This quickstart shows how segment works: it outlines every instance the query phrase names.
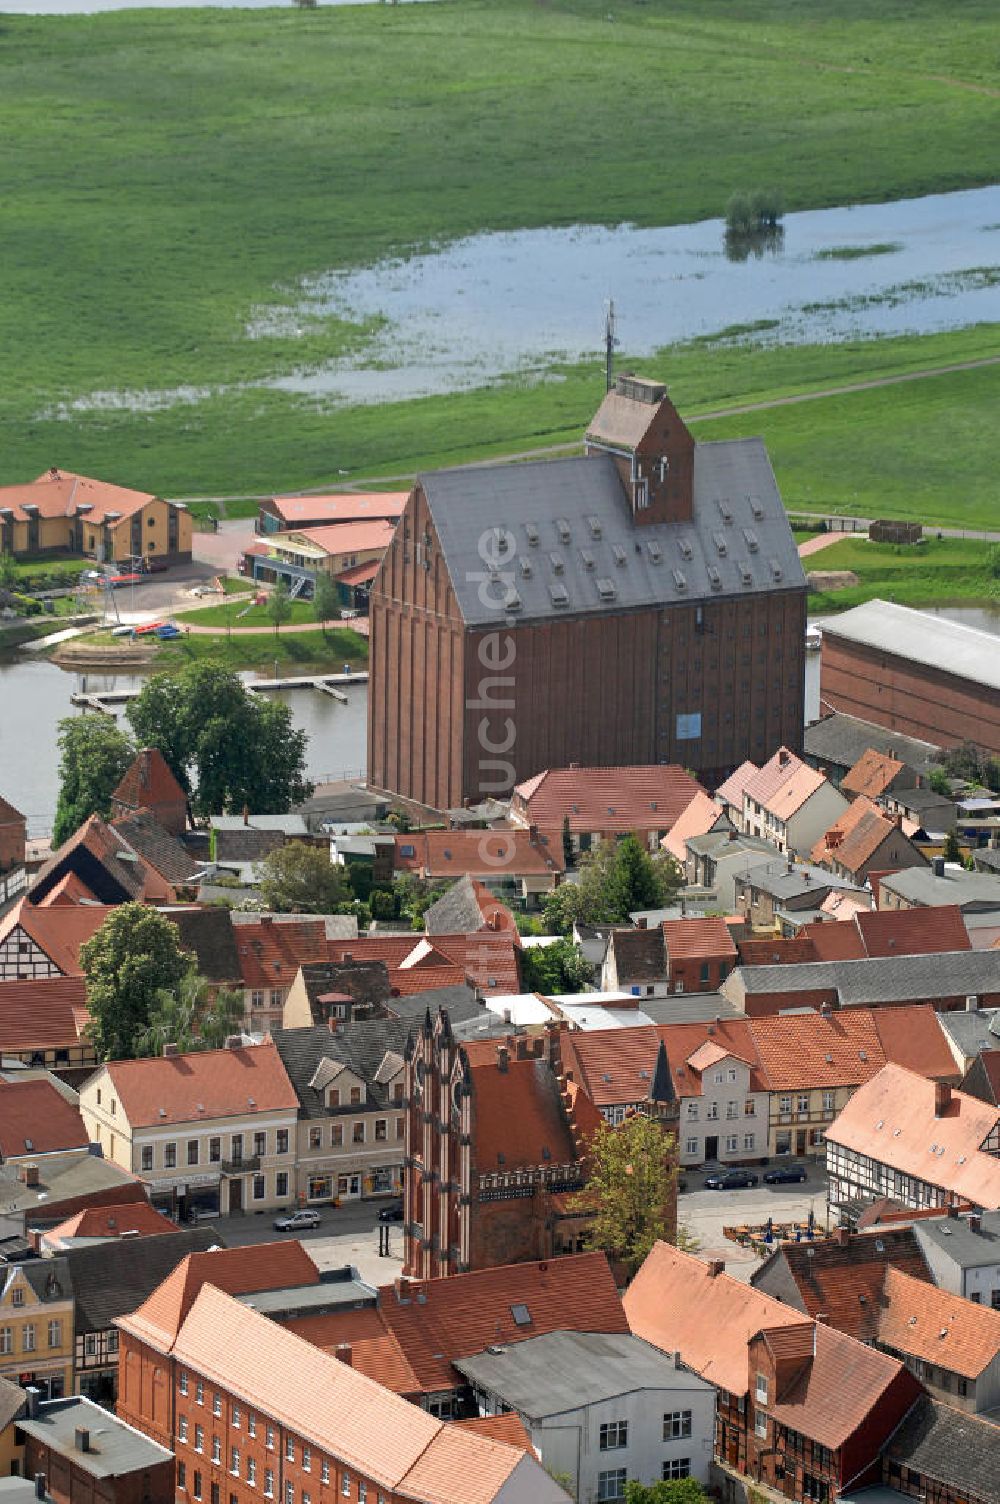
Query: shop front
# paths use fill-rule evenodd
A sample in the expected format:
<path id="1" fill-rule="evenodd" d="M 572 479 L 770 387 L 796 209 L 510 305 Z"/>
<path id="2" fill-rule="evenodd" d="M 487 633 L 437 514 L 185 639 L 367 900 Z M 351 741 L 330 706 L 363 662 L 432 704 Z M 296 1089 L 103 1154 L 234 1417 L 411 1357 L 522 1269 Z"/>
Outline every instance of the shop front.
<path id="1" fill-rule="evenodd" d="M 151 1204 L 179 1223 L 192 1222 L 218 1216 L 220 1212 L 220 1192 L 221 1180 L 218 1172 L 191 1176 L 182 1181 L 166 1180 L 147 1181 Z"/>

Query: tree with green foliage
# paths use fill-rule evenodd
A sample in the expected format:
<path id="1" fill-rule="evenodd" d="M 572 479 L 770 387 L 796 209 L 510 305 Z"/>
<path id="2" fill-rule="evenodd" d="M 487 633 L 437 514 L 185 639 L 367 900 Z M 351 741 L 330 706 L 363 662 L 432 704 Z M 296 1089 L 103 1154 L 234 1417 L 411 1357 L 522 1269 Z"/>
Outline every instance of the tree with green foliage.
<path id="1" fill-rule="evenodd" d="M 292 612 L 292 606 L 289 589 L 283 580 L 279 580 L 270 593 L 265 610 L 268 617 L 274 625 L 274 632 L 276 639 L 281 626 L 290 620 Z"/>
<path id="2" fill-rule="evenodd" d="M 354 896 L 346 867 L 331 862 L 327 850 L 300 842 L 290 842 L 268 854 L 261 864 L 261 898 L 265 907 L 276 912 L 323 914 L 350 911 Z"/>
<path id="3" fill-rule="evenodd" d="M 241 1030 L 245 1007 L 241 993 L 223 989 L 214 994 L 209 982 L 191 965 L 174 992 L 162 991 L 145 1028 L 136 1038 L 135 1058 L 162 1056 L 166 1045 L 174 1045 L 180 1053 L 223 1048 L 227 1037 Z"/>
<path id="4" fill-rule="evenodd" d="M 565 870 L 570 870 L 575 866 L 576 854 L 573 844 L 569 816 L 565 814 L 562 825 L 562 845 Z"/>
<path id="5" fill-rule="evenodd" d="M 324 638 L 326 637 L 326 625 L 332 620 L 338 619 L 340 615 L 340 602 L 337 589 L 332 580 L 324 571 L 318 571 L 315 577 L 314 591 L 312 601 L 314 617 L 321 625 Z"/>
<path id="6" fill-rule="evenodd" d="M 191 956 L 180 947 L 177 927 L 156 910 L 139 903 L 126 903 L 114 909 L 93 936 L 79 950 L 90 1019 L 88 1030 L 99 1060 L 135 1058 L 139 1044 L 166 996 L 176 995 L 191 966 Z"/>
<path id="7" fill-rule="evenodd" d="M 593 969 L 578 947 L 568 938 L 562 937 L 550 944 L 522 948 L 520 953 L 522 984 L 525 991 L 538 992 L 544 995 L 590 990 L 593 985 Z"/>
<path id="8" fill-rule="evenodd" d="M 947 832 L 943 846 L 943 857 L 946 862 L 955 863 L 962 863 L 963 859 L 957 829 L 953 827 Z"/>
<path id="9" fill-rule="evenodd" d="M 294 729 L 289 708 L 281 702 L 252 693 L 232 670 L 210 661 L 192 663 L 178 672 L 154 675 L 127 709 L 127 716 L 141 745 L 157 747 L 186 791 L 191 791 L 193 808 L 204 815 L 241 811 L 281 813 L 309 796 L 312 786 L 305 777 L 306 732 Z"/>
<path id="10" fill-rule="evenodd" d="M 17 578 L 17 573 L 14 556 L 10 551 L 0 551 L 0 588 L 13 589 Z"/>
<path id="11" fill-rule="evenodd" d="M 682 1479 L 660 1480 L 648 1485 L 632 1481 L 626 1481 L 624 1499 L 626 1504 L 709 1504 L 709 1497 L 700 1483 L 691 1477 Z"/>
<path id="12" fill-rule="evenodd" d="M 663 852 L 651 857 L 632 834 L 617 842 L 603 841 L 581 857 L 579 882 L 564 881 L 544 900 L 543 913 L 550 933 L 569 934 L 575 921 L 593 925 L 627 923 L 631 912 L 637 909 L 661 907 L 668 903 L 681 885 L 682 873 L 673 858 Z"/>
<path id="13" fill-rule="evenodd" d="M 667 1233 L 666 1215 L 668 1195 L 676 1172 L 670 1162 L 674 1138 L 654 1119 L 634 1111 L 618 1127 L 602 1122 L 590 1138 L 587 1151 L 591 1169 L 584 1189 L 574 1198 L 574 1209 L 591 1216 L 586 1235 L 587 1247 L 603 1250 L 612 1259 L 623 1264 L 632 1276 L 658 1239 L 663 1239 Z"/>
<path id="14" fill-rule="evenodd" d="M 928 779 L 928 785 L 933 792 L 950 798 L 951 787 L 947 772 L 943 767 L 936 766 L 931 769 Z"/>
<path id="15" fill-rule="evenodd" d="M 135 756 L 135 748 L 111 716 L 97 713 L 66 717 L 59 722 L 58 741 L 61 752 L 59 775 L 60 785 L 51 843 L 57 847 L 70 837 L 89 816 L 96 813 L 106 818 L 110 815 L 111 796 Z"/>

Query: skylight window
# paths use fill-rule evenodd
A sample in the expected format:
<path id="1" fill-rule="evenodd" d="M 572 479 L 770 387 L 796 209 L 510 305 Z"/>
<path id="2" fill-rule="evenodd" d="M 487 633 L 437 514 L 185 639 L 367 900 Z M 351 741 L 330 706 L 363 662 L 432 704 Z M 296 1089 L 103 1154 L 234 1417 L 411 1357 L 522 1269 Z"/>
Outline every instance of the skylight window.
<path id="1" fill-rule="evenodd" d="M 510 1308 L 515 1325 L 523 1327 L 531 1324 L 532 1318 L 527 1304 L 523 1303 L 515 1303 Z"/>

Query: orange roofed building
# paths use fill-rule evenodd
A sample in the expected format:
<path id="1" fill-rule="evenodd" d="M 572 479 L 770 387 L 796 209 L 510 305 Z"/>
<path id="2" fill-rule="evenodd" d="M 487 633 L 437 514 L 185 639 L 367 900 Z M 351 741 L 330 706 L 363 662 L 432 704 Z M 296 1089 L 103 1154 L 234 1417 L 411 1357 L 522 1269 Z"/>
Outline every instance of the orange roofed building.
<path id="1" fill-rule="evenodd" d="M 833 1500 L 849 1489 L 880 1482 L 882 1449 L 922 1393 L 919 1382 L 897 1360 L 790 1308 L 726 1274 L 721 1261 L 704 1262 L 659 1241 L 623 1297 L 632 1332 L 668 1352 L 678 1351 L 682 1361 L 719 1390 L 715 1443 L 716 1459 L 732 1487 L 756 1481 L 793 1500 Z"/>
<path id="2" fill-rule="evenodd" d="M 111 797 L 111 810 L 113 818 L 148 810 L 162 828 L 179 837 L 184 835 L 187 825 L 187 800 L 184 792 L 160 751 L 155 748 L 142 748 L 136 755 Z"/>
<path id="3" fill-rule="evenodd" d="M 511 824 L 538 830 L 553 848 L 562 849 L 562 835 L 567 823 L 574 852 L 586 851 L 602 840 L 614 840 L 629 832 L 653 852 L 698 795 L 707 797 L 701 785 L 682 767 L 670 764 L 617 767 L 582 767 L 572 764 L 564 768 L 547 769 L 513 788 L 510 810 Z"/>
<path id="4" fill-rule="evenodd" d="M 839 876 L 863 885 L 871 872 L 883 873 L 913 866 L 926 866 L 925 857 L 903 832 L 901 824 L 885 815 L 871 800 L 859 795 L 815 842 L 809 858 L 816 864 L 827 868 Z"/>
<path id="5" fill-rule="evenodd" d="M 1000 1109 L 895 1064 L 888 1064 L 858 1090 L 825 1133 L 830 1206 L 850 1215 L 883 1196 L 914 1210 L 970 1205 L 989 1210 L 1000 1210 Z"/>
<path id="6" fill-rule="evenodd" d="M 31 483 L 0 487 L 0 551 L 23 557 L 59 552 L 83 554 L 102 562 L 130 562 L 136 558 L 155 559 L 177 564 L 191 559 L 193 521 L 185 506 L 149 494 L 52 468 Z"/>
<path id="7" fill-rule="evenodd" d="M 227 1497 L 231 1504 L 251 1504 L 261 1498 L 293 1501 L 303 1496 L 328 1504 L 343 1499 L 405 1504 L 565 1504 L 566 1494 L 523 1449 L 437 1419 L 234 1297 L 254 1290 L 277 1289 L 296 1283 L 297 1271 L 268 1266 L 270 1251 L 257 1247 L 192 1256 L 134 1315 L 120 1319 L 119 1416 L 174 1449 L 178 1500 Z M 240 1278 L 241 1269 L 258 1260 L 264 1267 L 256 1284 Z M 196 1259 L 202 1261 L 193 1280 L 189 1269 Z"/>

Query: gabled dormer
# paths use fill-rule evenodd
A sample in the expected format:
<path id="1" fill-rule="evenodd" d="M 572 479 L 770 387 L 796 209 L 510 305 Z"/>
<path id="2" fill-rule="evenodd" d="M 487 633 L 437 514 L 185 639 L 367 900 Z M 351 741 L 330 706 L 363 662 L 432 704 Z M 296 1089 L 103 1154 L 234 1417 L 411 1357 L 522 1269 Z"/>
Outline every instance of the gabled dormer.
<path id="1" fill-rule="evenodd" d="M 614 460 L 631 506 L 634 521 L 639 525 L 691 521 L 693 514 L 694 440 L 670 399 L 664 384 L 631 375 L 621 375 L 605 398 L 585 435 L 586 454 L 607 454 Z"/>
<path id="2" fill-rule="evenodd" d="M 348 1068 L 343 1062 L 325 1057 L 319 1064 L 308 1085 L 320 1094 L 327 1110 L 332 1112 L 362 1108 L 367 1105 L 367 1086 L 363 1079 Z"/>

